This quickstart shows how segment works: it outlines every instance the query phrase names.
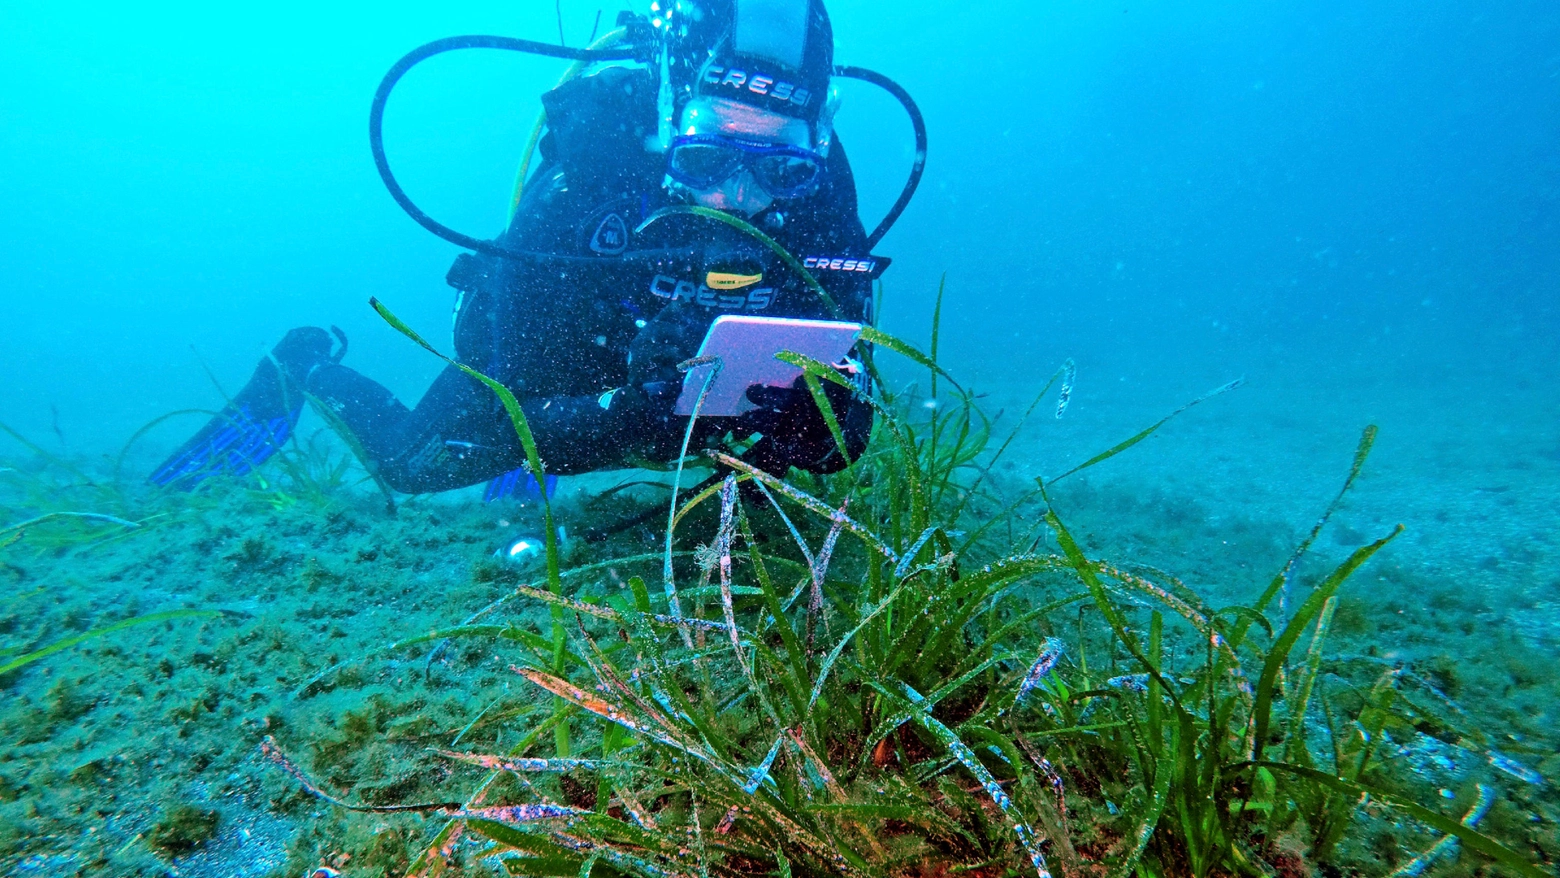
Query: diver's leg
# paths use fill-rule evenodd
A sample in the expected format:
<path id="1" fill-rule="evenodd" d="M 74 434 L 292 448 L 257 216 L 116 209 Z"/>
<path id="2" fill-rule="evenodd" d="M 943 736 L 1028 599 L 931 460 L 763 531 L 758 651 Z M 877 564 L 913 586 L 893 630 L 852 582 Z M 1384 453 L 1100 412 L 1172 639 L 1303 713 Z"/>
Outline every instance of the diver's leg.
<path id="1" fill-rule="evenodd" d="M 495 393 L 451 366 L 441 373 L 415 409 L 408 409 L 387 388 L 339 363 L 342 353 L 331 355 L 331 335 L 321 328 L 305 327 L 290 331 L 225 408 L 151 473 L 152 483 L 188 491 L 215 474 L 245 475 L 275 453 L 289 437 L 308 396 L 325 406 L 364 451 L 369 466 L 395 490 L 410 493 L 438 491 L 474 484 L 519 466 L 524 458 L 517 437 Z"/>
<path id="2" fill-rule="evenodd" d="M 331 364 L 314 372 L 308 382 L 308 393 L 322 404 L 349 430 L 368 458 L 368 464 L 392 489 L 406 493 L 436 492 L 472 485 L 520 466 L 525 456 L 508 417 L 494 392 L 454 367 L 447 367 L 435 380 L 414 409 L 408 409 L 384 387 L 349 368 Z"/>
<path id="3" fill-rule="evenodd" d="M 339 359 L 346 347 L 343 336 L 341 353 L 331 356 L 332 334 L 316 327 L 304 327 L 291 330 L 258 366 L 248 382 L 219 413 L 152 472 L 149 480 L 158 485 L 189 491 L 208 477 L 221 474 L 244 475 L 276 452 L 286 440 L 297 421 L 304 399 L 301 389 L 312 372 Z"/>

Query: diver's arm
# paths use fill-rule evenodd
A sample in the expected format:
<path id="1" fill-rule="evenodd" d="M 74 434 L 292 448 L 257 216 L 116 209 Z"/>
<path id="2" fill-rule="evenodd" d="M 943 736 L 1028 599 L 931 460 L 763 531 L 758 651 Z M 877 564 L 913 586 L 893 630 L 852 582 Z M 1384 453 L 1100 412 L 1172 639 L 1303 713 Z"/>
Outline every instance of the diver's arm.
<path id="1" fill-rule="evenodd" d="M 686 419 L 672 413 L 679 386 L 652 383 L 648 388 L 635 386 L 620 388 L 599 396 L 536 398 L 521 403 L 546 473 L 566 475 L 629 466 L 633 459 L 666 460 L 675 456 Z"/>

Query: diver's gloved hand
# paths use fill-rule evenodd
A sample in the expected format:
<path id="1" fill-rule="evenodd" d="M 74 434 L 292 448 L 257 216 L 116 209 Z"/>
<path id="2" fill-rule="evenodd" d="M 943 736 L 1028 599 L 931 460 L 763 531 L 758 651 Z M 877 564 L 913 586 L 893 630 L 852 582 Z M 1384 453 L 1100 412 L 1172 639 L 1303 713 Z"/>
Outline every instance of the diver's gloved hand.
<path id="1" fill-rule="evenodd" d="M 742 431 L 762 433 L 764 437 L 744 456 L 745 460 L 765 471 L 781 476 L 792 466 L 820 473 L 835 472 L 847 463 L 839 454 L 838 443 L 801 377 L 789 389 L 756 385 L 748 387 L 745 396 L 759 408 L 740 416 L 738 423 Z M 849 391 L 828 381 L 823 387 L 825 396 L 850 445 L 857 445 L 846 416 L 853 404 Z M 860 453 L 860 448 L 851 448 L 853 456 Z"/>
<path id="2" fill-rule="evenodd" d="M 743 416 L 755 423 L 771 423 L 777 420 L 783 420 L 789 414 L 794 415 L 799 404 L 805 401 L 810 404 L 810 394 L 802 386 L 776 387 L 765 385 L 752 385 L 747 388 L 745 395 L 749 402 L 753 403 L 757 408 Z"/>
<path id="3" fill-rule="evenodd" d="M 681 382 L 667 381 L 652 381 L 640 385 L 636 388 L 643 404 L 650 407 L 663 408 L 670 412 L 681 393 L 682 386 Z"/>
<path id="4" fill-rule="evenodd" d="M 339 363 L 346 353 L 347 341 L 344 332 L 333 325 L 330 332 L 318 327 L 307 326 L 291 329 L 271 351 L 270 357 L 282 370 L 288 379 L 297 387 L 305 387 L 309 375 L 322 365 Z M 332 355 L 332 332 L 340 342 L 340 350 Z"/>

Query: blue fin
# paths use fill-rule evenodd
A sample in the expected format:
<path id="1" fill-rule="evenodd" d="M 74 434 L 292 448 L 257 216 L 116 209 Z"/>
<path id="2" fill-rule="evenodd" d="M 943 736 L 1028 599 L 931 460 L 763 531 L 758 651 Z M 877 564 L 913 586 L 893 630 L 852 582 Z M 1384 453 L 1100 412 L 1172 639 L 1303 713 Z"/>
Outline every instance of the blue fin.
<path id="1" fill-rule="evenodd" d="M 483 503 L 490 503 L 511 495 L 520 500 L 536 499 L 542 497 L 542 489 L 535 478 L 522 466 L 492 479 L 487 485 L 483 497 Z M 545 475 L 546 497 L 551 498 L 557 492 L 558 475 Z"/>
<path id="2" fill-rule="evenodd" d="M 256 418 L 247 404 L 236 408 L 226 408 L 151 474 L 150 481 L 159 486 L 190 490 L 206 479 L 218 475 L 242 476 L 256 468 L 278 450 L 289 436 L 298 415 L 296 410 L 267 418 Z"/>

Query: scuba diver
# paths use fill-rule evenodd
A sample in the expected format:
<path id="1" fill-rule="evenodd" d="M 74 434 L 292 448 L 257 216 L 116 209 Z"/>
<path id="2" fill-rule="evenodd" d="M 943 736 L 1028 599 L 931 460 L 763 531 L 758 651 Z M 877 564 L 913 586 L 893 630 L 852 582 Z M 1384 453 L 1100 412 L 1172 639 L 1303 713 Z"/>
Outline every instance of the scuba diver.
<path id="1" fill-rule="evenodd" d="M 694 356 L 714 317 L 731 314 L 871 322 L 873 284 L 889 261 L 869 252 L 910 198 L 924 158 L 924 127 L 904 90 L 872 71 L 834 67 L 832 27 L 820 0 L 655 0 L 649 20 L 624 12 L 614 33 L 585 51 L 499 37 L 455 37 L 412 52 L 385 77 L 371 115 L 371 141 L 381 174 L 396 200 L 425 227 L 476 252 L 459 255 L 446 278 L 455 291 L 455 359 L 507 386 L 520 402 L 549 477 L 677 460 L 689 418 L 673 412 L 683 382 L 678 366 Z M 275 452 L 292 431 L 306 399 L 342 430 L 380 482 L 404 493 L 437 492 L 490 480 L 488 499 L 514 488 L 526 455 L 498 395 L 454 366 L 445 368 L 413 409 L 343 362 L 347 342 L 340 330 L 303 327 L 288 332 L 226 408 L 152 473 L 151 482 L 187 490 L 216 474 L 243 475 Z M 419 61 L 448 49 L 486 46 L 616 64 L 567 80 L 542 97 L 546 131 L 535 146 L 541 161 L 520 188 L 510 224 L 497 239 L 483 242 L 449 230 L 415 208 L 389 172 L 379 135 L 384 102 L 398 78 Z M 841 387 L 827 385 L 849 457 L 842 453 L 812 396 L 799 383 L 790 389 L 752 386 L 746 396 L 757 408 L 735 417 L 698 417 L 693 447 L 757 437 L 743 459 L 777 475 L 792 467 L 828 474 L 846 466 L 863 450 L 873 421 L 870 406 Z M 910 110 L 920 149 L 909 183 L 888 218 L 869 237 L 859 216 L 852 170 L 831 125 L 837 103 L 830 74 L 854 75 L 888 88 Z M 764 236 L 795 256 L 784 260 Z M 815 276 L 815 284 L 791 266 L 799 263 Z"/>

